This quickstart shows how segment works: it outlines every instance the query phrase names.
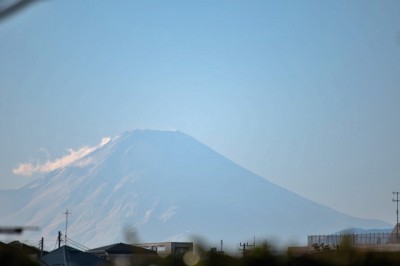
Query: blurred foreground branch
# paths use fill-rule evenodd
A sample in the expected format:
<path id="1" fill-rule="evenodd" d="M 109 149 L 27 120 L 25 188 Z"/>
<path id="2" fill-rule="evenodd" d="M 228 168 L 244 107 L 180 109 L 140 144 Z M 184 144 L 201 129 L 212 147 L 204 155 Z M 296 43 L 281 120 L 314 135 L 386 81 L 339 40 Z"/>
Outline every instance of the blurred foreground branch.
<path id="1" fill-rule="evenodd" d="M 26 7 L 35 2 L 37 2 L 37 0 L 21 0 L 17 1 L 0 1 L 0 21 L 21 10 Z M 3 2 L 12 2 L 7 4 L 6 4 Z"/>
<path id="2" fill-rule="evenodd" d="M 18 227 L 0 227 L 0 234 L 20 234 L 24 231 L 29 230 L 39 230 L 39 227 L 31 226 L 20 226 Z"/>

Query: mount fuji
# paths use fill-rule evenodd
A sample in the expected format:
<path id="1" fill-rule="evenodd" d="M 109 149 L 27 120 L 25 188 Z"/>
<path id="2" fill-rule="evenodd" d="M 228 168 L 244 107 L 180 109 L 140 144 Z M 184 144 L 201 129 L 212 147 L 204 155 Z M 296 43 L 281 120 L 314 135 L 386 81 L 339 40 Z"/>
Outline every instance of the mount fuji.
<path id="1" fill-rule="evenodd" d="M 182 132 L 174 131 L 135 130 L 123 133 L 102 146 L 86 155 L 73 164 L 49 173 L 25 186 L 14 190 L 0 190 L 0 225 L 32 225 L 41 227 L 41 232 L 27 232 L 21 237 L 39 240 L 42 236 L 47 240 L 55 240 L 59 231 L 65 231 L 65 209 L 72 211 L 68 221 L 68 237 L 91 248 L 128 240 L 134 229 L 140 237 L 130 241 L 152 242 L 188 240 L 190 236 L 200 236 L 213 243 L 219 243 L 219 239 L 234 244 L 251 239 L 255 236 L 259 239 L 273 236 L 284 239 L 297 239 L 305 241 L 308 234 L 329 233 L 352 227 L 371 228 L 391 228 L 390 224 L 382 221 L 357 218 L 339 212 L 302 197 L 274 184 L 236 164 Z"/>

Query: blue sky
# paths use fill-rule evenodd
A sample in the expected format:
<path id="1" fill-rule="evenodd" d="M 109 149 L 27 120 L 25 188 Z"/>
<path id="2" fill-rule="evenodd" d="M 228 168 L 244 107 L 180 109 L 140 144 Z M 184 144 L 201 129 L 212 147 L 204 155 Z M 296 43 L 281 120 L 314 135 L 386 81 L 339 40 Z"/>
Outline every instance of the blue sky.
<path id="1" fill-rule="evenodd" d="M 395 205 L 391 202 L 392 192 L 400 190 L 400 28 L 400 1 L 125 1 L 42 1 L 0 22 L 0 171 L 0 188 L 16 188 L 36 178 L 16 175 L 11 171 L 21 163 L 44 161 L 65 156 L 67 148 L 78 149 L 85 145 L 96 146 L 103 137 L 117 135 L 127 130 L 142 128 L 183 131 L 232 160 L 275 183 L 301 195 L 349 214 L 395 222 Z"/>

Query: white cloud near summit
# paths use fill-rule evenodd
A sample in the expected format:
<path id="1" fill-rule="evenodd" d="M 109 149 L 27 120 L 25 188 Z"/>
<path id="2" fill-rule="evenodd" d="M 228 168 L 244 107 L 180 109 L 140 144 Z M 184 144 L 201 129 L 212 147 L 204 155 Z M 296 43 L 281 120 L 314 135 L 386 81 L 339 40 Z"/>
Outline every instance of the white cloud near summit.
<path id="1" fill-rule="evenodd" d="M 111 139 L 108 137 L 104 137 L 98 145 L 92 147 L 84 146 L 77 150 L 70 149 L 72 148 L 67 149 L 68 154 L 60 158 L 56 159 L 52 161 L 48 159 L 44 164 L 36 163 L 36 164 L 31 162 L 25 163 L 20 164 L 12 170 L 13 174 L 18 175 L 26 176 L 30 176 L 36 173 L 46 173 L 72 165 L 82 158 L 109 143 Z M 81 164 L 77 164 L 78 166 Z"/>

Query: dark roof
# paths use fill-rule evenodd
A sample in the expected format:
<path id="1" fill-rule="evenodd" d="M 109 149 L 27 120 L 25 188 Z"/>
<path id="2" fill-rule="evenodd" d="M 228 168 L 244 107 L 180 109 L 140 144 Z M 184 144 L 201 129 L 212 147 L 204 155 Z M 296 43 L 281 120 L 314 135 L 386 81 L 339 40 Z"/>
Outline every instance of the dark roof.
<path id="1" fill-rule="evenodd" d="M 38 265 L 36 261 L 31 257 L 20 249 L 12 245 L 7 244 L 0 242 L 0 265 L 34 265 L 34 266 Z"/>
<path id="2" fill-rule="evenodd" d="M 67 259 L 67 265 L 85 266 L 92 265 L 105 265 L 106 261 L 96 256 L 89 253 L 84 252 L 68 246 L 63 246 L 55 250 L 42 257 L 41 256 L 41 261 L 49 265 L 60 264 L 64 264 Z"/>
<path id="3" fill-rule="evenodd" d="M 40 256 L 41 252 L 38 248 L 22 243 L 18 241 L 13 241 L 9 243 L 8 244 L 8 245 L 16 248 L 22 251 L 23 253 L 28 254 L 34 254 L 38 256 Z M 44 255 L 48 253 L 49 252 L 43 251 L 43 253 Z"/>
<path id="4" fill-rule="evenodd" d="M 107 252 L 109 254 L 157 254 L 157 252 L 143 248 L 123 243 L 116 243 L 118 244 L 114 244 L 97 248 L 89 250 L 87 252 L 95 254 L 103 253 Z"/>

